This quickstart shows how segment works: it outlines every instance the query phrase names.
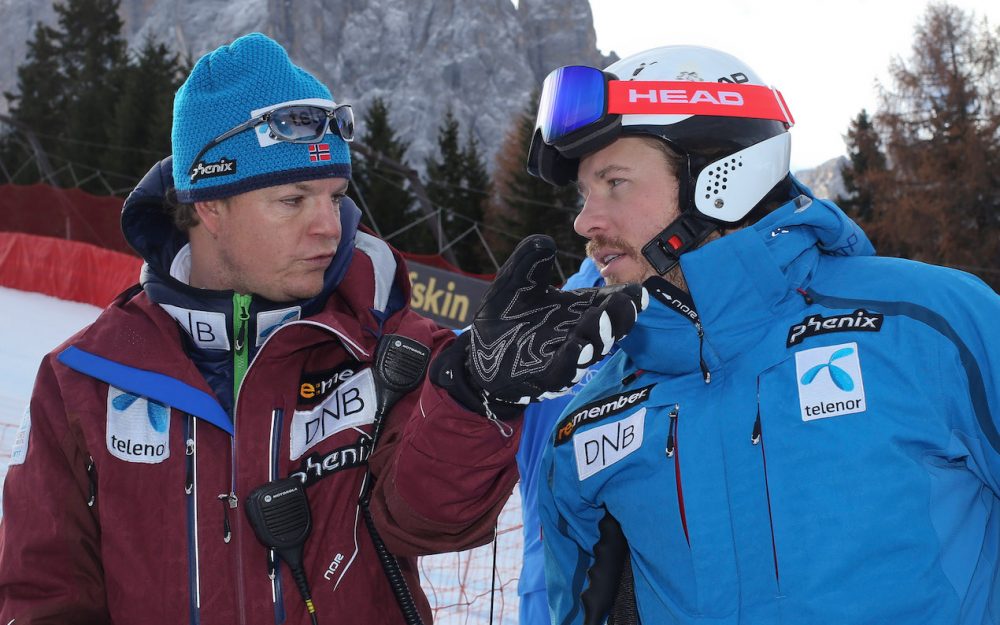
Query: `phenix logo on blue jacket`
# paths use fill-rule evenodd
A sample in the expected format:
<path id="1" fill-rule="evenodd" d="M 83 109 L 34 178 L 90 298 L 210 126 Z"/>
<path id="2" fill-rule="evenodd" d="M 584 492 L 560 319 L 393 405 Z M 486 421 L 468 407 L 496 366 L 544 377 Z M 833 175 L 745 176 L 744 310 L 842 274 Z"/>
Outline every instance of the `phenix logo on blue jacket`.
<path id="1" fill-rule="evenodd" d="M 553 432 L 543 460 L 540 502 L 550 603 L 557 624 L 583 623 L 580 595 L 589 585 L 587 570 L 594 565 L 599 522 L 608 513 L 618 520 L 628 541 L 638 609 L 643 623 L 723 624 L 994 623 L 1000 601 L 1000 446 L 1000 297 L 975 277 L 953 270 L 874 255 L 866 236 L 833 204 L 803 196 L 754 224 L 682 256 L 681 264 L 704 331 L 702 339 L 689 320 L 660 302 L 652 303 L 616 353 L 563 414 L 563 419 L 649 387 L 642 399 L 606 418 L 580 419 L 570 430 Z M 711 372 L 709 384 L 700 369 L 699 354 Z"/>

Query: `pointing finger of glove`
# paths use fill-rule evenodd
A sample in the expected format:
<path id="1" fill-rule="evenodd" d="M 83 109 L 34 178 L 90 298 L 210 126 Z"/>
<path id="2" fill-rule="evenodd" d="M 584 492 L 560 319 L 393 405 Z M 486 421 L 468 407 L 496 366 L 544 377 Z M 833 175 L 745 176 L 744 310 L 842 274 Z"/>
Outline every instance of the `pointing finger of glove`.
<path id="1" fill-rule="evenodd" d="M 521 241 L 498 272 L 494 281 L 484 296 L 480 311 L 485 313 L 487 318 L 495 317 L 507 308 L 519 290 L 529 286 L 532 291 L 544 292 L 548 288 L 554 263 L 556 247 L 552 238 L 545 235 L 532 235 Z M 484 317 L 480 313 L 476 317 Z"/>

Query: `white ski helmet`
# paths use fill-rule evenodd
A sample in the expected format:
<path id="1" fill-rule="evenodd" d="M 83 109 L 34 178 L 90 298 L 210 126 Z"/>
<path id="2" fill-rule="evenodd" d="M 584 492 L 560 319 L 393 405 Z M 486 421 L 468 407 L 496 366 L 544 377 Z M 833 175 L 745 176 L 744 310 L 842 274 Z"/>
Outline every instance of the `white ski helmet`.
<path id="1" fill-rule="evenodd" d="M 645 256 L 661 274 L 673 267 L 681 254 L 697 246 L 713 230 L 742 223 L 789 174 L 791 115 L 779 92 L 764 83 L 752 69 L 732 55 L 709 48 L 694 46 L 667 46 L 649 50 L 618 61 L 603 71 L 585 66 L 568 66 L 552 71 L 543 84 L 534 134 L 529 151 L 528 172 L 560 187 L 576 180 L 579 159 L 608 145 L 623 135 L 645 135 L 660 138 L 685 159 L 686 169 L 679 174 L 679 218 L 642 249 Z"/>

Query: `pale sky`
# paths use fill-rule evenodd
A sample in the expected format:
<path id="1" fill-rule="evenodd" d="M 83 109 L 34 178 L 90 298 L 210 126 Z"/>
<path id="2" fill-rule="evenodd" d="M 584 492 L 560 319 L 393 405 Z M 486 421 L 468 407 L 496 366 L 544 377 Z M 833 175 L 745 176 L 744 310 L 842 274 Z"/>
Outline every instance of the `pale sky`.
<path id="1" fill-rule="evenodd" d="M 717 48 L 737 56 L 782 93 L 797 123 L 792 130 L 792 171 L 809 168 L 846 152 L 843 136 L 852 120 L 863 107 L 871 113 L 877 108 L 876 80 L 888 81 L 887 71 L 892 57 L 911 57 L 914 29 L 928 5 L 921 0 L 590 0 L 599 49 L 606 53 L 613 49 L 621 58 L 660 45 L 693 44 Z M 1000 0 L 952 0 L 951 4 L 988 19 L 994 32 L 1000 25 Z"/>

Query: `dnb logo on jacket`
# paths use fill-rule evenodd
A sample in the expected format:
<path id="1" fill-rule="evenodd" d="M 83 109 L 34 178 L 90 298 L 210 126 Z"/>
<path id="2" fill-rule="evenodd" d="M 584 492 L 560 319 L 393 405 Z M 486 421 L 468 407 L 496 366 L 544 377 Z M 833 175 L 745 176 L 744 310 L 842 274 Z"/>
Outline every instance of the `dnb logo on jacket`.
<path id="1" fill-rule="evenodd" d="M 797 383 L 802 421 L 807 421 L 849 414 L 864 412 L 867 408 L 857 343 L 848 343 L 800 351 L 795 354 Z"/>
<path id="2" fill-rule="evenodd" d="M 169 439 L 170 407 L 157 401 L 138 396 L 109 385 L 107 408 L 107 420 L 106 437 L 107 449 L 111 455 L 128 462 L 153 464 L 162 462 L 170 457 Z"/>
<path id="3" fill-rule="evenodd" d="M 876 332 L 880 331 L 883 321 L 883 315 L 879 313 L 871 313 L 859 308 L 853 313 L 828 317 L 817 315 L 811 315 L 798 324 L 790 327 L 786 342 L 786 347 L 791 347 L 801 343 L 808 337 L 837 332 L 855 331 Z"/>
<path id="4" fill-rule="evenodd" d="M 373 424 L 376 406 L 374 380 L 371 368 L 355 373 L 352 369 L 344 368 L 313 374 L 305 374 L 304 379 L 314 380 L 300 384 L 299 401 L 313 401 L 318 402 L 312 409 L 296 409 L 291 422 L 290 458 L 295 461 L 317 444 L 346 429 Z"/>
<path id="5" fill-rule="evenodd" d="M 648 399 L 654 384 L 645 387 L 598 399 L 575 409 L 557 424 L 554 446 L 558 446 L 572 440 L 579 481 L 584 480 L 625 458 L 642 446 L 646 409 L 642 407 L 626 418 L 577 433 L 581 426 L 599 422 L 632 409 Z"/>
<path id="6" fill-rule="evenodd" d="M 646 407 L 641 407 L 634 413 L 620 420 L 586 430 L 573 438 L 574 450 L 579 479 L 582 481 L 623 459 L 639 449 L 643 444 Z"/>

